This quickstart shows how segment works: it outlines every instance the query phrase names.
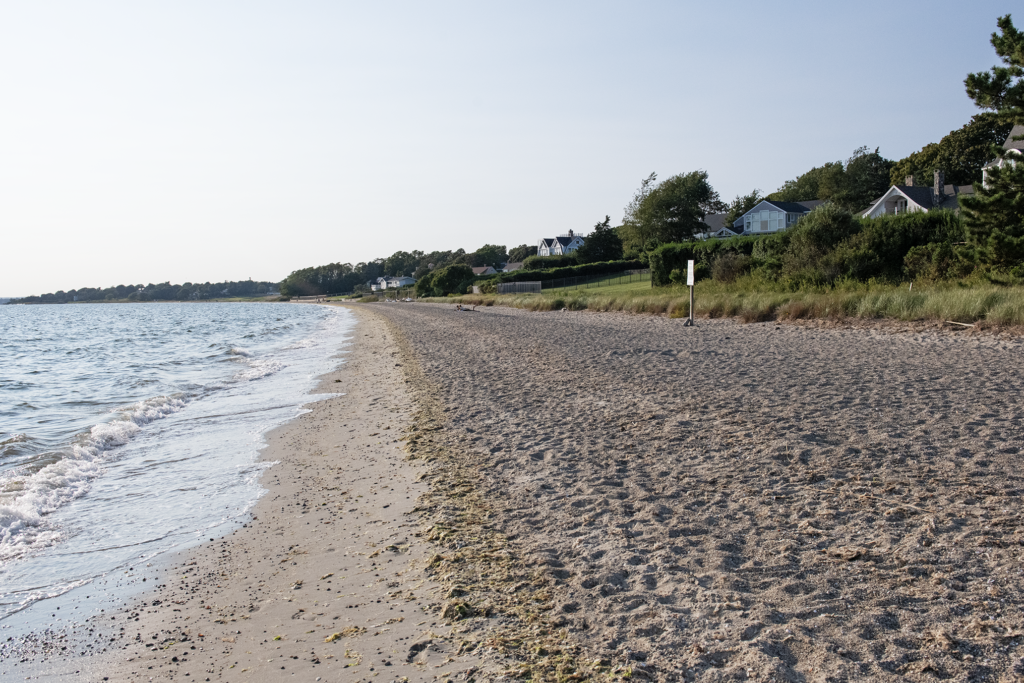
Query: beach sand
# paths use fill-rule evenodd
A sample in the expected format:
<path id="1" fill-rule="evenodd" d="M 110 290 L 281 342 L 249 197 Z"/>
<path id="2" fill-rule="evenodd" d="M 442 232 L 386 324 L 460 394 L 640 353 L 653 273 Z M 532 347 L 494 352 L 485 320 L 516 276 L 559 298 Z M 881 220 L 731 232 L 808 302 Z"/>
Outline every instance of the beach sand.
<path id="1" fill-rule="evenodd" d="M 185 554 L 146 602 L 115 617 L 131 644 L 117 653 L 110 680 L 312 681 L 497 680 L 507 674 L 544 680 L 854 681 L 1021 680 L 1022 597 L 1021 339 L 966 331 L 823 328 L 704 319 L 691 329 L 670 318 L 587 312 L 536 313 L 496 307 L 461 313 L 439 304 L 362 305 L 349 361 L 322 386 L 347 391 L 270 434 L 264 458 L 278 461 L 263 478 L 267 490 L 247 527 Z"/>
<path id="2" fill-rule="evenodd" d="M 496 307 L 461 313 L 440 304 L 376 304 L 369 307 L 390 320 L 417 366 L 420 404 L 434 403 L 432 420 L 415 420 L 409 448 L 441 471 L 422 509 L 445 559 L 433 569 L 444 585 L 457 584 L 464 613 L 514 615 L 491 623 L 489 641 L 518 659 L 525 671 L 672 681 L 1019 680 L 1024 673 L 1021 546 L 1022 340 L 962 331 L 827 328 L 702 319 L 693 329 L 663 317 L 577 312 L 535 313 Z"/>
<path id="3" fill-rule="evenodd" d="M 457 655 L 448 628 L 432 604 L 438 586 L 425 575 L 432 545 L 417 536 L 418 526 L 412 511 L 428 486 L 420 480 L 424 466 L 406 461 L 401 438 L 414 410 L 390 332 L 378 317 L 359 311 L 353 342 L 340 369 L 323 377 L 318 391 L 345 393 L 310 405 L 310 411 L 268 434 L 261 460 L 275 462 L 261 480 L 268 491 L 255 505 L 250 523 L 230 535 L 184 552 L 160 572 L 163 583 L 96 628 L 124 629 L 112 656 L 86 666 L 96 680 L 135 681 L 281 681 L 434 680 L 477 672 L 481 664 L 470 655 Z"/>

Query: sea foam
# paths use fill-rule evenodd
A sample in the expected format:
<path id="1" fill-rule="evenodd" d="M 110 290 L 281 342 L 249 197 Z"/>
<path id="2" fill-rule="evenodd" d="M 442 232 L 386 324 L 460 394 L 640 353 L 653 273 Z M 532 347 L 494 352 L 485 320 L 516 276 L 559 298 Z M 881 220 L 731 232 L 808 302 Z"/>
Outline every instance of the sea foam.
<path id="1" fill-rule="evenodd" d="M 125 444 L 141 430 L 142 426 L 182 410 L 188 404 L 188 396 L 181 395 L 154 397 L 115 411 L 114 419 L 96 425 L 79 437 L 59 459 L 35 471 L 26 468 L 16 469 L 0 479 L 0 488 L 3 492 L 0 505 L 0 560 L 9 559 L 60 540 L 61 532 L 46 524 L 45 516 L 86 493 L 92 480 L 103 471 L 102 465 L 112 449 Z"/>

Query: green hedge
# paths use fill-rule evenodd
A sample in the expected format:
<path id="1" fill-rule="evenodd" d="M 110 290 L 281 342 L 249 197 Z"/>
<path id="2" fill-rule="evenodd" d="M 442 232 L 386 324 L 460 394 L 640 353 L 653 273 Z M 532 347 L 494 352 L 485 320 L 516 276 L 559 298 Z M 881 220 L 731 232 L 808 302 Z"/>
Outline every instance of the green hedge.
<path id="1" fill-rule="evenodd" d="M 671 272 L 678 269 L 685 273 L 688 260 L 694 260 L 698 275 L 702 273 L 709 273 L 714 260 L 718 255 L 729 252 L 749 256 L 753 253 L 755 245 L 760 241 L 766 239 L 766 236 L 751 236 L 747 237 L 735 237 L 722 240 L 712 240 L 663 244 L 649 253 L 650 268 L 655 286 L 666 286 L 672 284 Z"/>
<path id="2" fill-rule="evenodd" d="M 524 260 L 522 269 L 526 270 L 543 270 L 555 268 L 569 267 L 577 265 L 578 261 L 575 253 L 565 255 L 539 256 L 535 255 L 529 257 Z"/>
<path id="3" fill-rule="evenodd" d="M 538 271 L 517 270 L 510 273 L 502 273 L 492 279 L 497 283 L 531 281 L 545 281 L 571 277 L 598 275 L 621 272 L 627 270 L 634 270 L 643 269 L 647 267 L 642 261 L 628 260 L 621 260 L 586 264 L 576 266 L 556 268 Z"/>

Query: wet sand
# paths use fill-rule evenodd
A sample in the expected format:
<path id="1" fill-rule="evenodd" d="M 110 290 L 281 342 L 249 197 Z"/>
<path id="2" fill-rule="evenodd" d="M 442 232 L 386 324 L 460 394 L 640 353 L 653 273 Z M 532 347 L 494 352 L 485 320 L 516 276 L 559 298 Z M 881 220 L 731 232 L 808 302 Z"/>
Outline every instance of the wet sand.
<path id="1" fill-rule="evenodd" d="M 438 587 L 424 572 L 431 553 L 430 544 L 421 538 L 413 509 L 428 485 L 418 480 L 424 467 L 406 461 L 401 439 L 413 409 L 391 334 L 377 317 L 359 310 L 354 340 L 339 371 L 323 376 L 319 391 L 346 393 L 312 404 L 308 413 L 269 433 L 262 460 L 276 462 L 262 478 L 268 491 L 254 508 L 251 521 L 243 528 L 183 554 L 162 571 L 162 584 L 110 620 L 125 632 L 112 657 L 89 662 L 93 680 L 138 681 L 274 681 L 294 679 L 310 681 L 433 680 L 439 675 L 459 676 L 480 669 L 479 661 L 454 653 L 449 630 L 432 604 Z"/>

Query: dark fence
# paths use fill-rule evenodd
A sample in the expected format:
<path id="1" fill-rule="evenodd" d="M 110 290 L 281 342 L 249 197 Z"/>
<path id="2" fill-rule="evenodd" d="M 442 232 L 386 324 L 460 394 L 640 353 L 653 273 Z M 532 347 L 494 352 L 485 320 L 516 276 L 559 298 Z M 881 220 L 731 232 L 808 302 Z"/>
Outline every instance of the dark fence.
<path id="1" fill-rule="evenodd" d="M 651 272 L 648 268 L 642 270 L 628 270 L 616 275 L 582 276 L 542 281 L 542 289 L 589 289 L 636 282 L 651 282 Z"/>
<path id="2" fill-rule="evenodd" d="M 527 282 L 498 283 L 497 288 L 497 294 L 503 294 L 541 293 L 542 283 L 539 281 Z"/>

